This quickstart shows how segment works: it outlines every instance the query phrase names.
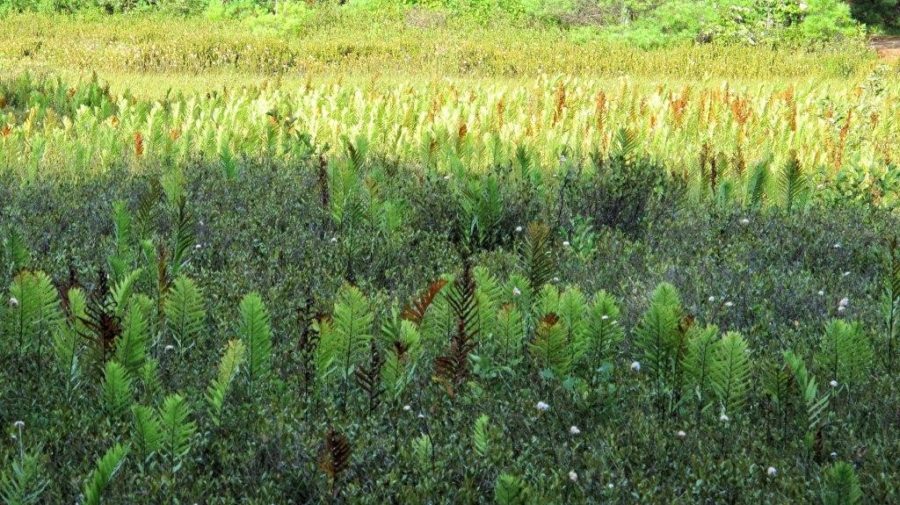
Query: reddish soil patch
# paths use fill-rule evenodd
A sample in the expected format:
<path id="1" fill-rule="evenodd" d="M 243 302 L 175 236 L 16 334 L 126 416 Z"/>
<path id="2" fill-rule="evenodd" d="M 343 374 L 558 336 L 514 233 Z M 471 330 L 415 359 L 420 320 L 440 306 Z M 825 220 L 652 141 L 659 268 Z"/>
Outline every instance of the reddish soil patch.
<path id="1" fill-rule="evenodd" d="M 882 59 L 893 61 L 900 59 L 900 36 L 883 36 L 881 37 L 873 37 L 870 41 L 870 47 L 872 47 Z"/>

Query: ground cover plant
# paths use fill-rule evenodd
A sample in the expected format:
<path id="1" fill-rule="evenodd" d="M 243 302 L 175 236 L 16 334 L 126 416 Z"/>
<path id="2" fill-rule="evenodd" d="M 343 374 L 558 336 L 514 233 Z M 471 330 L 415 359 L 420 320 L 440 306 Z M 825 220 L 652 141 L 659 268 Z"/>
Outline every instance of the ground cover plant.
<path id="1" fill-rule="evenodd" d="M 900 177 L 897 146 L 900 68 L 865 48 L 861 33 L 884 30 L 888 2 L 863 27 L 837 2 L 762 2 L 711 3 L 744 17 L 738 22 L 672 29 L 659 16 L 695 12 L 700 2 L 440 1 L 388 5 L 384 2 L 140 2 L 0 3 L 0 151 L 0 498 L 3 503 L 502 503 L 893 503 L 899 501 Z M 814 19 L 847 19 L 848 32 L 811 35 L 799 28 Z"/>

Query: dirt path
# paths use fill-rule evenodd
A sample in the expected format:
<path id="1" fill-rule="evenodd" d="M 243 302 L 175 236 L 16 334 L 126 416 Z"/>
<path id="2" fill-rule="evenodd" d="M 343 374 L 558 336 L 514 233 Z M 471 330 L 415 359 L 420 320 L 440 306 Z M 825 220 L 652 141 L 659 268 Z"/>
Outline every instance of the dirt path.
<path id="1" fill-rule="evenodd" d="M 873 37 L 870 41 L 870 45 L 878 54 L 881 58 L 890 61 L 895 61 L 900 59 L 900 36 L 883 36 L 879 37 Z"/>

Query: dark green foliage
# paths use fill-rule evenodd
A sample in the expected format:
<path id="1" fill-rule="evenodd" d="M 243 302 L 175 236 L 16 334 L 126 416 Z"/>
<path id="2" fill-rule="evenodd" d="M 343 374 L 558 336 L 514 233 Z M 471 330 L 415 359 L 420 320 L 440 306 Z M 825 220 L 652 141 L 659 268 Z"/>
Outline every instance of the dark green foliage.
<path id="1" fill-rule="evenodd" d="M 825 471 L 824 486 L 822 492 L 822 501 L 824 505 L 856 505 L 862 500 L 863 494 L 860 488 L 859 480 L 853 466 L 846 462 L 841 461 L 836 463 Z"/>

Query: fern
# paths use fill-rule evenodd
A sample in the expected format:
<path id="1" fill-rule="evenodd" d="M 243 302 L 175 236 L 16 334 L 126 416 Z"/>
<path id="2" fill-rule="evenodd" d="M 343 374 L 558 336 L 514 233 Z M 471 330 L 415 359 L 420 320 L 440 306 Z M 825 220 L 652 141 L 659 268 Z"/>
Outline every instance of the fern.
<path id="1" fill-rule="evenodd" d="M 478 326 L 476 322 L 478 311 L 478 301 L 476 295 L 476 285 L 470 263 L 466 263 L 461 277 L 456 280 L 447 295 L 447 302 L 452 313 L 455 326 L 451 333 L 449 349 L 442 355 L 435 359 L 435 379 L 443 384 L 446 390 L 451 397 L 455 396 L 456 390 L 468 379 L 470 372 L 469 354 L 476 348 L 478 336 Z"/>
<path id="2" fill-rule="evenodd" d="M 105 453 L 97 463 L 97 467 L 88 478 L 83 491 L 84 501 L 84 505 L 101 505 L 104 491 L 108 488 L 112 480 L 122 467 L 129 452 L 129 447 L 126 445 L 116 444 Z"/>
<path id="3" fill-rule="evenodd" d="M 537 292 L 550 281 L 554 274 L 556 268 L 552 254 L 551 243 L 552 239 L 550 229 L 545 223 L 534 222 L 528 225 L 526 233 L 524 255 L 523 254 L 524 267 L 531 292 Z"/>
<path id="4" fill-rule="evenodd" d="M 172 475 L 180 470 L 185 457 L 191 449 L 191 442 L 196 430 L 196 424 L 189 420 L 190 414 L 190 409 L 185 399 L 180 394 L 172 394 L 165 398 L 159 410 L 159 418 L 162 435 L 160 447 L 170 467 Z"/>
<path id="5" fill-rule="evenodd" d="M 488 457 L 490 451 L 492 440 L 494 436 L 493 430 L 490 422 L 490 418 L 486 415 L 482 413 L 476 420 L 473 427 L 472 438 L 473 447 L 477 456 L 484 458 Z"/>
<path id="6" fill-rule="evenodd" d="M 512 304 L 505 304 L 498 312 L 496 316 L 495 332 L 493 341 L 503 361 L 507 361 L 520 354 L 525 335 L 524 324 L 524 319 L 521 311 Z"/>
<path id="7" fill-rule="evenodd" d="M 587 324 L 587 329 L 589 353 L 601 362 L 613 360 L 617 346 L 621 343 L 624 337 L 624 332 L 618 321 L 620 314 L 620 310 L 612 296 L 604 291 L 600 291 L 594 295 L 592 303 L 588 309 Z"/>
<path id="8" fill-rule="evenodd" d="M 832 320 L 827 324 L 825 332 L 820 342 L 819 350 L 814 359 L 820 368 L 830 375 L 830 379 L 842 384 L 851 384 L 862 380 L 866 375 L 872 361 L 873 355 L 872 347 L 858 323 L 849 323 L 843 320 Z"/>
<path id="9" fill-rule="evenodd" d="M 679 320 L 681 309 L 678 293 L 672 285 L 665 283 L 661 283 L 652 294 L 650 306 L 643 316 L 637 327 L 635 344 L 643 352 L 643 361 L 657 382 L 657 387 L 672 379 L 673 369 L 673 360 L 677 357 L 676 349 L 679 327 Z"/>
<path id="10" fill-rule="evenodd" d="M 0 499 L 6 505 L 33 505 L 41 502 L 41 497 L 50 483 L 48 479 L 44 476 L 45 470 L 39 450 L 32 453 L 21 453 L 18 459 L 13 460 L 9 469 L 0 473 Z"/>
<path id="11" fill-rule="evenodd" d="M 66 382 L 66 392 L 69 393 L 77 387 L 81 373 L 78 356 L 78 337 L 77 333 L 66 325 L 60 324 L 54 332 L 52 342 L 52 349 L 56 366 L 62 377 Z"/>
<path id="12" fill-rule="evenodd" d="M 412 322 L 403 320 L 400 324 L 395 336 L 388 342 L 385 360 L 381 368 L 381 380 L 388 394 L 395 398 L 399 396 L 412 379 L 418 357 L 421 352 L 421 337 L 417 328 Z"/>
<path id="13" fill-rule="evenodd" d="M 143 271 L 142 269 L 137 269 L 122 277 L 112 288 L 110 292 L 111 302 L 115 310 L 115 314 L 121 317 L 128 305 L 129 300 L 133 292 L 135 283 L 138 281 Z"/>
<path id="14" fill-rule="evenodd" d="M 529 495 L 529 490 L 525 483 L 518 477 L 513 475 L 504 473 L 499 475 L 496 481 L 494 489 L 494 498 L 497 505 L 525 505 L 530 502 Z"/>
<path id="15" fill-rule="evenodd" d="M 588 347 L 588 321 L 586 315 L 588 306 L 586 296 L 576 287 L 571 287 L 562 293 L 559 300 L 558 316 L 564 325 L 567 340 L 571 355 L 571 360 L 574 365 L 583 357 Z"/>
<path id="16" fill-rule="evenodd" d="M 171 275 L 176 278 L 180 273 L 181 269 L 185 267 L 189 261 L 189 254 L 194 248 L 196 242 L 195 233 L 195 224 L 193 216 L 187 207 L 186 201 L 182 196 L 178 203 L 175 230 L 174 244 L 172 250 Z"/>
<path id="17" fill-rule="evenodd" d="M 808 184 L 807 179 L 797 158 L 795 153 L 792 153 L 781 174 L 780 183 L 783 199 L 786 211 L 790 212 L 796 205 L 800 205 L 805 197 L 808 190 Z"/>
<path id="18" fill-rule="evenodd" d="M 182 275 L 174 281 L 165 299 L 164 309 L 168 328 L 180 349 L 193 344 L 201 334 L 206 316 L 202 292 L 190 278 Z"/>
<path id="19" fill-rule="evenodd" d="M 206 400 L 208 405 L 210 418 L 214 426 L 219 426 L 221 421 L 221 415 L 225 400 L 227 394 L 235 376 L 239 373 L 240 368 L 243 363 L 245 352 L 245 348 L 243 342 L 239 340 L 231 340 L 228 343 L 220 362 L 217 375 L 212 381 L 207 389 Z"/>
<path id="20" fill-rule="evenodd" d="M 50 278 L 44 272 L 35 272 L 23 271 L 14 279 L 10 289 L 10 306 L 5 315 L 5 325 L 7 334 L 17 339 L 17 352 L 26 353 L 34 346 L 39 353 L 44 340 L 48 338 L 52 331 L 63 318 L 59 303 L 58 293 Z"/>
<path id="21" fill-rule="evenodd" d="M 245 296 L 239 306 L 240 320 L 238 333 L 247 350 L 248 378 L 251 389 L 258 383 L 265 380 L 271 371 L 271 362 L 272 348 L 270 318 L 259 294 L 254 292 Z"/>
<path id="22" fill-rule="evenodd" d="M 372 338 L 374 316 L 367 300 L 359 289 L 347 283 L 339 290 L 334 308 L 333 324 L 329 331 L 321 333 L 317 359 L 320 378 L 328 377 L 333 371 L 337 371 L 340 378 L 345 381 L 353 374 L 353 370 L 365 357 Z"/>
<path id="23" fill-rule="evenodd" d="M 425 317 L 427 309 L 431 306 L 437 296 L 446 285 L 448 280 L 440 279 L 429 285 L 428 289 L 426 290 L 415 299 L 403 310 L 402 315 L 403 319 L 411 321 L 420 326 Z"/>
<path id="24" fill-rule="evenodd" d="M 567 336 L 567 331 L 564 323 L 560 321 L 556 314 L 551 313 L 544 316 L 538 323 L 534 339 L 529 346 L 531 354 L 537 365 L 541 369 L 549 369 L 558 377 L 565 377 L 571 371 L 573 354 Z"/>
<path id="25" fill-rule="evenodd" d="M 627 162 L 633 161 L 637 154 L 639 146 L 639 141 L 636 131 L 623 128 L 616 131 L 613 139 L 611 151 L 612 156 Z"/>
<path id="26" fill-rule="evenodd" d="M 738 332 L 729 332 L 717 343 L 714 349 L 710 369 L 710 383 L 723 409 L 728 413 L 733 415 L 741 411 L 745 402 L 750 385 L 750 363 L 746 341 Z"/>
<path id="27" fill-rule="evenodd" d="M 104 407 L 111 418 L 119 418 L 130 407 L 132 399 L 132 381 L 124 367 L 115 361 L 111 361 L 106 364 L 104 376 L 103 393 Z"/>
<path id="28" fill-rule="evenodd" d="M 4 260 L 6 273 L 12 276 L 18 274 L 28 266 L 30 262 L 30 252 L 22 237 L 13 229 L 3 241 L 0 257 Z"/>
<path id="29" fill-rule="evenodd" d="M 895 352 L 896 340 L 900 338 L 900 246 L 896 237 L 888 241 L 883 295 L 882 308 L 885 324 L 885 351 L 884 361 L 889 372 L 893 373 L 893 357 Z"/>
<path id="30" fill-rule="evenodd" d="M 132 438 L 141 454 L 143 462 L 147 462 L 151 456 L 159 450 L 161 446 L 163 434 L 161 424 L 157 415 L 151 408 L 141 405 L 132 406 L 133 423 Z"/>
<path id="31" fill-rule="evenodd" d="M 150 336 L 148 323 L 144 308 L 145 304 L 139 303 L 132 303 L 122 322 L 122 333 L 116 343 L 115 358 L 125 369 L 131 377 L 136 377 L 146 358 Z"/>
<path id="32" fill-rule="evenodd" d="M 687 340 L 687 348 L 683 365 L 686 375 L 687 381 L 697 401 L 697 416 L 699 417 L 708 404 L 713 390 L 712 380 L 713 370 L 716 366 L 716 359 L 715 352 L 719 343 L 718 338 L 718 328 L 714 326 L 709 326 L 701 329 L 695 328 L 690 331 Z"/>
<path id="33" fill-rule="evenodd" d="M 770 175 L 768 167 L 768 159 L 757 164 L 752 168 L 748 183 L 747 194 L 747 202 L 751 208 L 757 208 L 761 207 L 764 201 L 766 193 L 766 189 L 769 183 Z"/>
<path id="34" fill-rule="evenodd" d="M 366 394 L 368 401 L 368 412 L 371 414 L 380 403 L 381 396 L 384 391 L 381 381 L 382 374 L 381 371 L 384 363 L 384 359 L 379 351 L 375 339 L 370 339 L 370 359 L 368 363 L 357 367 L 354 373 L 356 381 L 359 386 Z"/>
<path id="35" fill-rule="evenodd" d="M 805 431 L 804 440 L 808 449 L 812 447 L 817 437 L 819 437 L 826 420 L 826 413 L 829 403 L 829 396 L 827 392 L 820 396 L 818 392 L 818 387 L 815 379 L 808 371 L 804 362 L 791 351 L 785 351 L 784 356 L 785 363 L 799 392 L 802 403 L 805 409 Z"/>
<path id="36" fill-rule="evenodd" d="M 862 492 L 859 481 L 853 466 L 846 462 L 837 462 L 832 466 L 825 470 L 824 485 L 822 492 L 822 500 L 824 505 L 855 505 L 861 502 L 862 498 Z"/>
<path id="37" fill-rule="evenodd" d="M 332 497 L 336 497 L 339 493 L 339 480 L 344 471 L 349 467 L 352 451 L 349 441 L 343 434 L 331 428 L 325 435 L 325 443 L 319 458 L 319 467 L 325 472 L 329 479 L 331 488 Z"/>

